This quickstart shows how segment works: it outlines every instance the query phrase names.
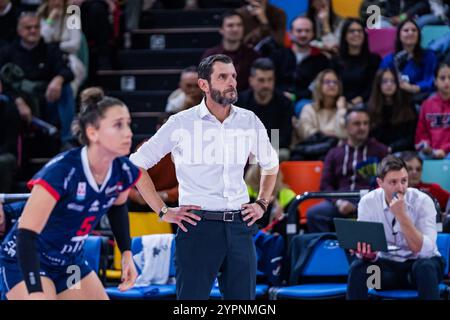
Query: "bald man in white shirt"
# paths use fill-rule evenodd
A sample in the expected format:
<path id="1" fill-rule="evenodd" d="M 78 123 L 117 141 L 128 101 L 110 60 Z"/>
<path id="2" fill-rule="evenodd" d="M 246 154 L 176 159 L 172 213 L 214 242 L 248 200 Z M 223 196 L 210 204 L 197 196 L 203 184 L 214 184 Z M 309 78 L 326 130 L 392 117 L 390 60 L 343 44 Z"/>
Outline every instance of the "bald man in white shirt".
<path id="1" fill-rule="evenodd" d="M 262 217 L 267 208 L 275 183 L 278 170 L 278 157 L 269 140 L 265 127 L 253 112 L 232 105 L 237 101 L 236 72 L 230 57 L 219 54 L 203 58 L 198 68 L 199 77 L 198 84 L 204 95 L 203 101 L 198 105 L 170 117 L 157 133 L 130 156 L 131 161 L 141 169 L 143 176 L 137 186 L 138 190 L 151 208 L 158 212 L 162 220 L 177 224 L 179 228 L 176 237 L 175 265 L 176 271 L 177 298 L 192 300 L 208 299 L 215 279 L 220 271 L 219 286 L 225 299 L 254 299 L 256 284 L 256 258 L 253 236 L 257 231 L 256 221 Z M 179 187 L 179 208 L 168 208 L 158 195 L 146 170 L 154 165 L 170 151 L 173 155 Z M 262 170 L 260 191 L 256 203 L 249 203 L 249 197 L 243 176 L 248 159 L 257 161 Z"/>
<path id="2" fill-rule="evenodd" d="M 387 252 L 372 252 L 369 243 L 359 243 L 356 253 L 357 259 L 351 264 L 348 278 L 347 299 L 368 299 L 367 278 L 371 275 L 367 271 L 369 266 L 374 265 L 380 266 L 381 276 L 381 290 L 406 289 L 417 290 L 419 299 L 430 300 L 439 299 L 439 284 L 442 280 L 445 262 L 438 251 L 436 243 L 437 235 L 436 217 L 437 213 L 432 199 L 426 194 L 414 188 L 408 188 L 408 173 L 404 160 L 388 154 L 379 165 L 377 181 L 379 188 L 368 193 L 360 200 L 358 208 L 358 221 L 382 222 L 388 244 L 395 246 L 400 250 Z"/>

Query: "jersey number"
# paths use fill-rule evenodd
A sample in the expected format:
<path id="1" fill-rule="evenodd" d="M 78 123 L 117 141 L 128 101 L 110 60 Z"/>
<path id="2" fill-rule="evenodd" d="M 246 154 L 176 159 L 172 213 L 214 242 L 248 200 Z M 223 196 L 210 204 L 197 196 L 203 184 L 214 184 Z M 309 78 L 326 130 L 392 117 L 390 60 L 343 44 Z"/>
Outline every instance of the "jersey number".
<path id="1" fill-rule="evenodd" d="M 76 235 L 79 236 L 83 236 L 87 234 L 91 231 L 92 227 L 92 223 L 95 219 L 95 216 L 89 216 L 91 217 L 86 217 L 82 223 L 80 228 L 77 232 Z"/>

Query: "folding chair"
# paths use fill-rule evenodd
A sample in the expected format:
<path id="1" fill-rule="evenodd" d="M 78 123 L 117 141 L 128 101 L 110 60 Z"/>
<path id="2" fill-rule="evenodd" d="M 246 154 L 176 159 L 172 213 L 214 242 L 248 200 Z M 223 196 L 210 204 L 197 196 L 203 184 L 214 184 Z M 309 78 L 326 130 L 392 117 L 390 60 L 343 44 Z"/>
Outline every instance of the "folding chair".
<path id="1" fill-rule="evenodd" d="M 450 160 L 446 159 L 442 160 L 425 160 L 423 164 L 423 168 L 422 179 L 423 182 L 432 183 L 436 183 L 440 185 L 444 189 L 450 192 Z"/>
<path id="2" fill-rule="evenodd" d="M 106 292 L 111 300 L 119 300 L 142 299 L 174 299 L 176 295 L 176 288 L 175 284 L 155 285 L 157 284 L 140 287 L 134 287 L 126 291 L 122 292 L 116 287 L 112 287 L 106 288 Z M 132 241 L 132 252 L 133 256 L 140 253 L 143 250 L 142 237 L 135 237 Z M 171 250 L 170 264 L 169 271 L 169 278 L 175 276 L 174 255 L 175 245 L 176 244 L 172 243 Z M 141 271 L 137 268 L 139 273 Z"/>
<path id="3" fill-rule="evenodd" d="M 313 192 L 320 191 L 320 181 L 323 169 L 323 161 L 285 161 L 280 164 L 280 169 L 283 173 L 284 181 L 296 194 L 301 194 L 305 192 Z M 308 208 L 322 201 L 319 199 L 313 199 L 302 202 L 298 208 L 299 218 L 300 224 L 306 224 L 306 213 Z"/>
<path id="4" fill-rule="evenodd" d="M 337 240 L 328 239 L 318 241 L 313 250 L 300 274 L 300 278 L 314 277 L 316 279 L 324 278 L 324 279 L 345 277 L 348 275 L 349 265 L 344 249 L 340 248 Z M 347 288 L 347 283 L 329 282 L 316 282 L 312 283 L 307 283 L 293 286 L 279 287 L 274 287 L 269 290 L 270 298 L 274 300 L 283 299 L 332 299 L 345 297 Z"/>
<path id="5" fill-rule="evenodd" d="M 376 298 L 383 299 L 408 300 L 413 300 L 418 299 L 418 292 L 415 290 L 381 290 L 369 289 L 369 296 Z M 437 246 L 440 253 L 445 260 L 446 261 L 446 265 L 444 269 L 444 278 L 448 279 L 449 275 L 450 249 L 450 234 L 438 233 L 437 238 Z M 449 289 L 447 285 L 442 282 L 439 286 L 439 291 L 441 296 L 445 296 L 448 295 L 448 291 Z"/>

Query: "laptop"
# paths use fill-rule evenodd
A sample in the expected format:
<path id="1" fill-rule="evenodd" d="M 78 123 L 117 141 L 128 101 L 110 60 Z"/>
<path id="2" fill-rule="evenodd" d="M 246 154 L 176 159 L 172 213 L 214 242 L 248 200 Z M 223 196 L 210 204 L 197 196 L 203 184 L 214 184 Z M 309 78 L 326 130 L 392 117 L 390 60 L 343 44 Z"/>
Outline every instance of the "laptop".
<path id="1" fill-rule="evenodd" d="M 371 251 L 383 251 L 381 252 L 396 251 L 400 249 L 398 246 L 388 246 L 383 225 L 381 222 L 374 222 L 358 221 L 350 219 L 334 218 L 334 222 L 338 240 L 340 248 L 356 250 L 358 242 L 371 244 Z"/>

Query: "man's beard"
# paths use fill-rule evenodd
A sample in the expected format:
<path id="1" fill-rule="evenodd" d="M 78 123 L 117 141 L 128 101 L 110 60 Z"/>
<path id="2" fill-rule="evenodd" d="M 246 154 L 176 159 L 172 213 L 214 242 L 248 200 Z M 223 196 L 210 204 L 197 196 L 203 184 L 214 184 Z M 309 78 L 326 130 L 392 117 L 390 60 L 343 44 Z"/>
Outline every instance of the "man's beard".
<path id="1" fill-rule="evenodd" d="M 214 89 L 211 85 L 211 99 L 218 104 L 223 106 L 227 106 L 231 104 L 233 104 L 238 100 L 237 93 L 236 89 L 228 89 L 223 92 L 223 93 L 218 90 Z M 233 92 L 235 93 L 233 98 L 228 98 L 224 95 L 229 92 Z"/>

